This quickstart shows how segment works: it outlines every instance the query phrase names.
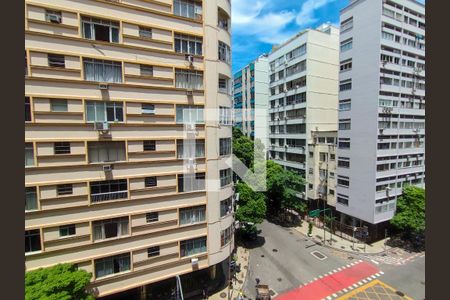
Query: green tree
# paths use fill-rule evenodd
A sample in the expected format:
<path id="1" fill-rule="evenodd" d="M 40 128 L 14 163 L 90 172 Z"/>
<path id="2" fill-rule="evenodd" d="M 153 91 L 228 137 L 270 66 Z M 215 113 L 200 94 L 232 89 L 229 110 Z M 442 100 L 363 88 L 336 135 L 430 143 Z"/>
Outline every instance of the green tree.
<path id="1" fill-rule="evenodd" d="M 236 139 L 242 137 L 243 135 L 242 131 L 238 128 L 236 127 L 232 127 L 232 135 L 233 139 Z"/>
<path id="2" fill-rule="evenodd" d="M 391 219 L 390 223 L 398 230 L 402 232 L 407 236 L 424 234 L 425 230 L 425 190 L 421 188 L 413 186 L 405 186 L 402 194 L 397 201 L 397 208 L 395 216 Z"/>
<path id="3" fill-rule="evenodd" d="M 262 223 L 266 213 L 266 209 L 265 196 L 263 193 L 254 191 L 246 184 L 240 181 L 236 186 L 236 190 L 239 194 L 239 206 L 236 212 L 235 216 L 238 221 L 243 222 L 248 222 L 256 224 Z"/>
<path id="4" fill-rule="evenodd" d="M 86 287 L 90 281 L 92 274 L 82 270 L 78 270 L 73 264 L 69 264 L 60 264 L 46 268 L 41 268 L 25 273 L 25 299 L 28 300 L 82 300 L 91 300 L 95 299 L 93 295 L 89 294 L 86 290 Z"/>
<path id="5" fill-rule="evenodd" d="M 254 155 L 254 143 L 251 139 L 246 136 L 241 136 L 237 138 L 233 138 L 233 154 L 234 154 L 249 168 L 253 167 Z"/>

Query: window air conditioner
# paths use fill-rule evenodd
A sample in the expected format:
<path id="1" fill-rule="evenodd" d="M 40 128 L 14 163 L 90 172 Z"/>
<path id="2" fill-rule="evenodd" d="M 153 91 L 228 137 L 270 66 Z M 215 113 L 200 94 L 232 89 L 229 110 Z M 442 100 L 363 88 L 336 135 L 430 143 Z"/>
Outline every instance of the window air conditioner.
<path id="1" fill-rule="evenodd" d="M 61 17 L 57 15 L 51 14 L 48 17 L 50 22 L 55 23 L 59 23 L 60 25 L 61 21 Z"/>
<path id="2" fill-rule="evenodd" d="M 102 90 L 108 90 L 109 87 L 107 83 L 102 83 L 100 84 L 99 85 L 99 89 Z"/>
<path id="3" fill-rule="evenodd" d="M 103 171 L 106 172 L 111 172 L 113 168 L 112 165 L 103 165 Z"/>
<path id="4" fill-rule="evenodd" d="M 194 62 L 194 58 L 193 55 L 186 55 L 185 57 L 186 61 L 191 65 L 189 66 L 192 66 Z"/>
<path id="5" fill-rule="evenodd" d="M 198 258 L 192 258 L 191 261 L 192 266 L 195 267 L 193 266 L 198 266 Z"/>
<path id="6" fill-rule="evenodd" d="M 105 121 L 106 122 L 95 122 L 94 125 L 94 129 L 98 131 L 108 131 L 109 129 L 109 123 Z"/>
<path id="7" fill-rule="evenodd" d="M 186 94 L 186 95 L 191 96 L 193 96 L 193 89 L 187 89 Z"/>

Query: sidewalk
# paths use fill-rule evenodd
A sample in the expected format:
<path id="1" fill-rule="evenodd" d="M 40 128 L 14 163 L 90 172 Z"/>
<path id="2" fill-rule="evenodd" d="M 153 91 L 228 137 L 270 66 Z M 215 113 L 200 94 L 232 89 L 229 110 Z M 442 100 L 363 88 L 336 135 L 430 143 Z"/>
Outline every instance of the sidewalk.
<path id="1" fill-rule="evenodd" d="M 240 272 L 236 274 L 236 279 L 233 279 L 233 288 L 231 291 L 231 295 L 230 299 L 235 299 L 239 296 L 239 292 L 243 290 L 243 286 L 246 278 L 249 261 L 249 250 L 238 246 L 237 247 L 236 253 L 237 257 L 236 265 L 240 265 Z M 228 296 L 229 288 L 227 287 L 222 290 L 208 297 L 209 300 L 228 300 Z"/>
<path id="2" fill-rule="evenodd" d="M 343 251 L 356 253 L 377 254 L 391 249 L 391 247 L 384 244 L 387 239 L 384 239 L 371 244 L 365 244 L 361 242 L 357 243 L 357 242 L 354 243 L 338 236 L 333 234 L 331 244 L 330 239 L 331 236 L 329 231 L 326 231 L 325 233 L 326 243 L 323 245 L 329 247 L 339 250 Z M 310 237 L 313 241 L 323 243 L 323 239 L 324 233 L 323 229 L 313 226 L 312 237 Z M 306 236 L 308 232 L 308 221 L 303 221 L 301 226 L 295 227 L 295 231 L 296 230 Z"/>

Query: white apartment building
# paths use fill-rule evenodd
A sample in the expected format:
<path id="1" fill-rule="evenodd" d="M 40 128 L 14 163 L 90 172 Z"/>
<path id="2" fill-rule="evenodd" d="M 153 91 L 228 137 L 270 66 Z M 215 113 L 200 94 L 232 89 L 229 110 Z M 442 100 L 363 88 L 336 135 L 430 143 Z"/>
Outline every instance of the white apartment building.
<path id="1" fill-rule="evenodd" d="M 233 78 L 234 82 L 233 91 L 234 121 L 234 126 L 242 130 L 244 134 L 252 138 L 255 138 L 255 126 L 258 127 L 262 134 L 260 137 L 265 141 L 267 137 L 267 122 L 255 122 L 255 109 L 266 111 L 268 106 L 268 81 L 269 77 L 268 72 L 268 54 L 264 54 L 234 74 Z"/>
<path id="2" fill-rule="evenodd" d="M 338 161 L 337 196 L 337 210 L 354 218 L 343 218 L 357 226 L 364 222 L 368 225 L 379 224 L 392 218 L 396 209 L 396 201 L 406 183 L 424 187 L 425 173 L 425 150 L 424 146 L 425 130 L 425 6 L 413 0 L 354 0 L 341 11 L 340 22 L 339 128 L 337 157 Z"/>
<path id="3" fill-rule="evenodd" d="M 338 83 L 339 43 L 339 30 L 328 24 L 324 24 L 315 29 L 308 29 L 298 34 L 280 46 L 275 47 L 269 55 L 269 149 L 269 158 L 288 169 L 304 175 L 307 168 L 306 156 L 308 152 L 308 146 L 312 141 L 311 131 L 330 131 L 337 130 Z"/>

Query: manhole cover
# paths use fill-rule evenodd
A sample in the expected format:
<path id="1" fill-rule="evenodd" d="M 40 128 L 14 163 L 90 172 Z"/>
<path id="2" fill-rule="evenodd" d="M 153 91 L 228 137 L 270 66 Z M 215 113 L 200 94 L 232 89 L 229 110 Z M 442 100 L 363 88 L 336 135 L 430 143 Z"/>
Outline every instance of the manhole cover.
<path id="1" fill-rule="evenodd" d="M 272 297 L 273 296 L 277 294 L 272 290 L 270 288 L 269 293 Z"/>
<path id="2" fill-rule="evenodd" d="M 282 280 L 282 278 L 277 278 L 277 281 L 281 282 Z"/>
<path id="3" fill-rule="evenodd" d="M 226 298 L 227 296 L 228 295 L 224 292 L 222 292 L 222 294 L 221 292 L 219 296 L 222 298 Z"/>
<path id="4" fill-rule="evenodd" d="M 265 257 L 263 254 L 261 256 L 262 258 Z"/>
<path id="5" fill-rule="evenodd" d="M 316 250 L 317 251 L 312 251 L 310 254 L 317 258 L 317 259 L 322 260 L 326 259 L 328 257 L 326 256 L 322 253 L 321 252 Z"/>
<path id="6" fill-rule="evenodd" d="M 400 291 L 396 291 L 395 293 L 400 296 L 402 297 L 406 295 L 404 293 Z"/>
<path id="7" fill-rule="evenodd" d="M 271 250 L 274 252 L 278 252 L 278 250 L 276 249 Z"/>

